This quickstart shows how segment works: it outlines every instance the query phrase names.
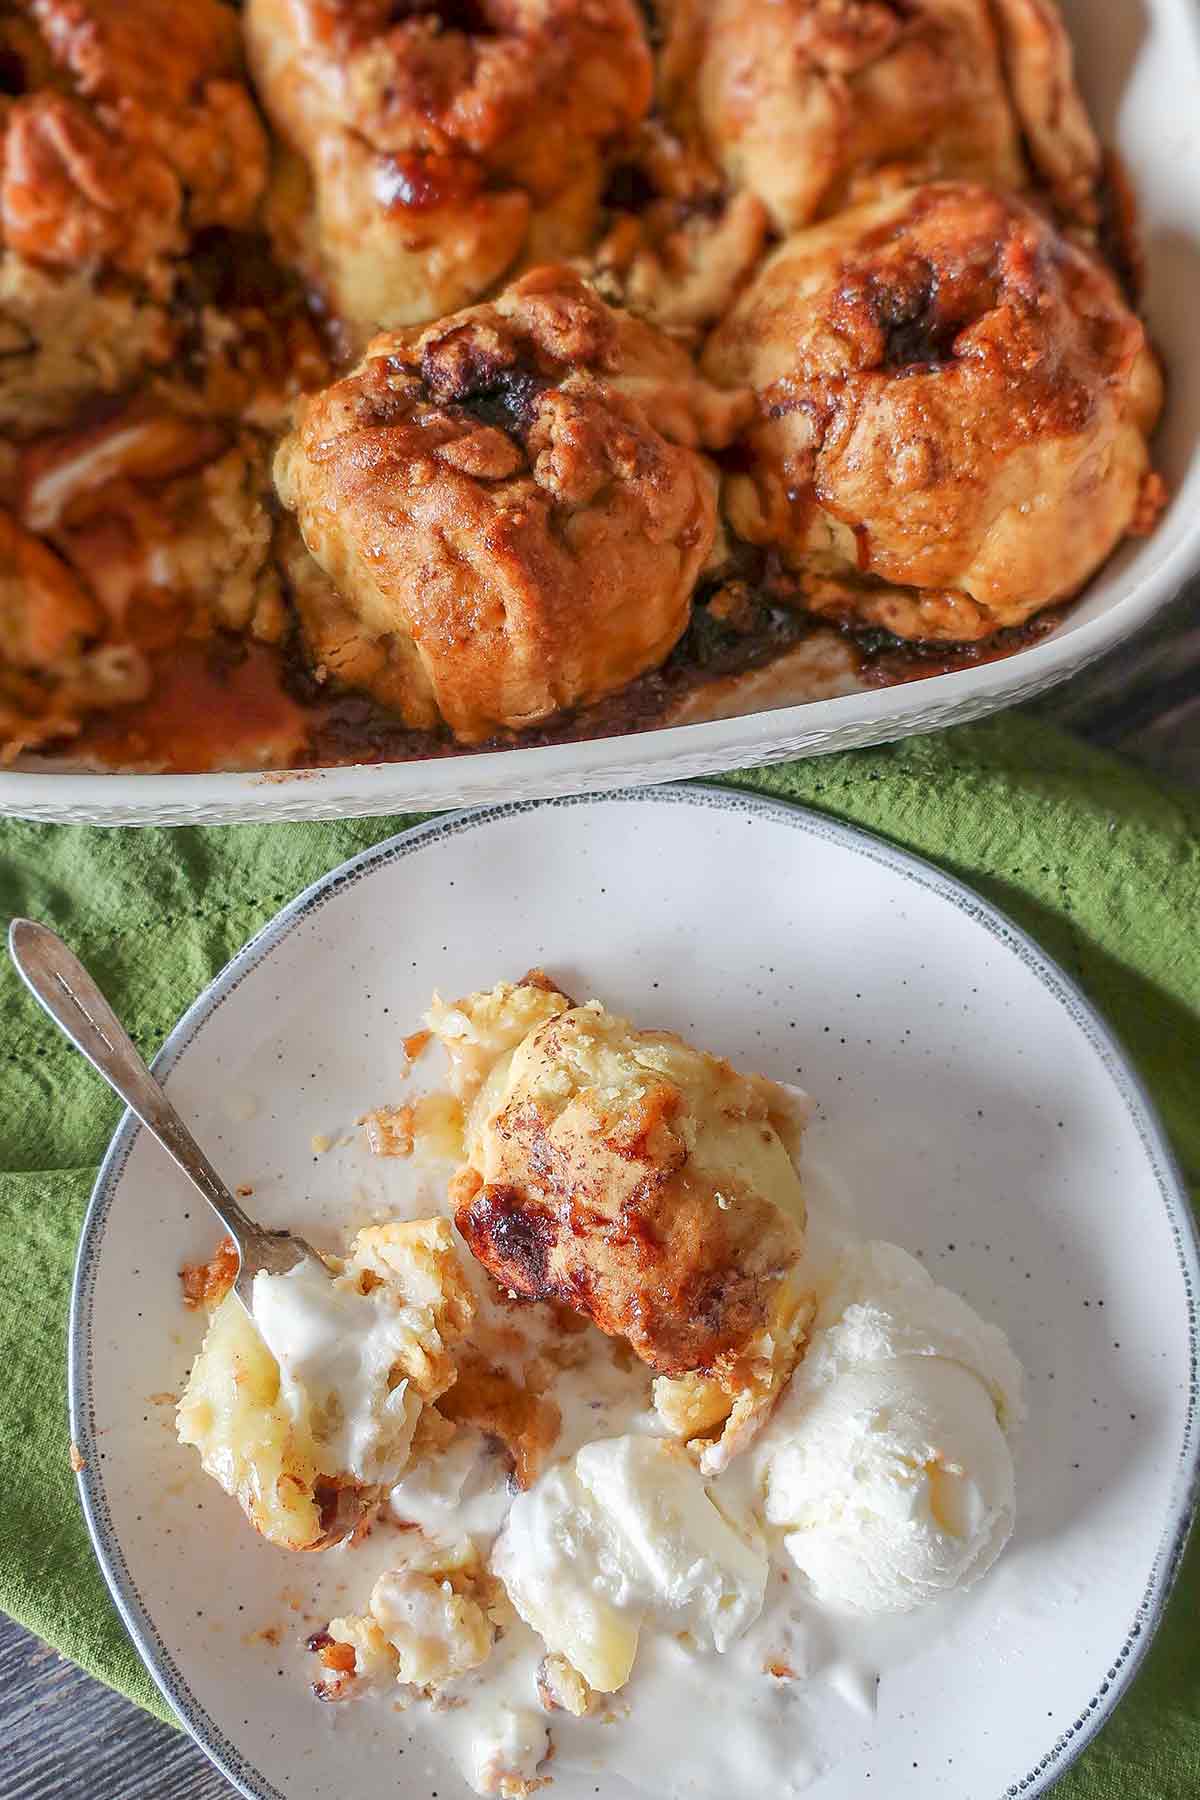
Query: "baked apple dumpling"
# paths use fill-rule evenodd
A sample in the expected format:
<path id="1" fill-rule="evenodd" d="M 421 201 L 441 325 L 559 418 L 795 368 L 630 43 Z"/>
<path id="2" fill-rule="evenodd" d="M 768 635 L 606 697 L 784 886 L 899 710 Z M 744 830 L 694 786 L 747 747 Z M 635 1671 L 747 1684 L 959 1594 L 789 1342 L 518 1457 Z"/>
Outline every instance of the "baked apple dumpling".
<path id="1" fill-rule="evenodd" d="M 416 727 L 444 724 L 464 743 L 535 724 L 559 711 L 609 695 L 664 659 L 689 622 L 692 590 L 717 534 L 717 476 L 699 448 L 724 445 L 749 415 L 749 396 L 719 392 L 700 378 L 686 353 L 645 323 L 609 307 L 571 270 L 552 267 L 532 271 L 491 302 L 425 328 L 381 335 L 353 373 L 300 405 L 297 427 L 277 452 L 276 485 L 321 573 L 292 569 L 292 585 L 315 663 L 345 683 L 365 687 Z"/>
<path id="2" fill-rule="evenodd" d="M 778 231 L 786 233 L 814 219 L 877 196 L 881 188 L 947 176 L 1020 189 L 1028 180 L 1023 137 L 1035 172 L 1073 217 L 1091 214 L 1091 197 L 1100 169 L 1100 154 L 1075 86 L 1070 44 L 1051 0 L 668 0 L 660 75 L 663 110 L 676 131 L 704 147 L 735 184 L 763 200 Z"/>
<path id="3" fill-rule="evenodd" d="M 1163 490 L 1151 471 L 1147 441 L 1161 405 L 1161 377 L 1142 325 L 1123 301 L 1113 276 L 1023 200 L 968 184 L 944 183 L 904 192 L 799 233 L 777 250 L 707 344 L 701 366 L 714 381 L 754 388 L 759 410 L 725 490 L 728 519 L 741 538 L 777 549 L 796 574 L 808 609 L 918 639 L 969 641 L 1022 622 L 1039 609 L 1075 594 L 1125 534 L 1150 525 Z"/>
<path id="4" fill-rule="evenodd" d="M 630 1347 L 655 1372 L 654 1405 L 670 1432 L 693 1443 L 706 1471 L 717 1472 L 762 1427 L 799 1356 L 812 1307 L 803 1266 L 805 1203 L 796 1161 L 808 1105 L 761 1075 L 748 1075 L 667 1031 L 637 1030 L 594 1000 L 578 1006 L 534 970 L 523 979 L 446 1004 L 437 997 L 425 1020 L 450 1057 L 452 1087 L 465 1106 L 465 1162 L 450 1183 L 457 1227 L 474 1255 L 510 1295 L 567 1306 Z"/>
<path id="5" fill-rule="evenodd" d="M 1019 141 L 1004 85 L 998 42 L 986 0 L 688 0 L 671 0 L 662 63 L 663 104 L 668 117 L 686 136 L 698 138 L 734 182 L 761 197 L 777 230 L 784 233 L 847 204 L 855 181 L 894 164 L 914 165 L 928 174 L 960 174 L 1015 187 L 1023 180 Z"/>
<path id="6" fill-rule="evenodd" d="M 88 395 L 119 390 L 142 370 L 169 360 L 177 330 L 168 310 L 182 260 L 196 234 L 209 228 L 244 229 L 252 224 L 267 175 L 267 139 L 242 78 L 239 17 L 223 0 L 193 0 L 172 11 L 169 31 L 156 0 L 31 0 L 0 18 L 5 77 L 0 109 L 0 428 L 25 434 L 65 421 Z"/>
<path id="7" fill-rule="evenodd" d="M 652 95 L 650 53 L 633 0 L 417 0 L 399 9 L 387 0 L 250 0 L 245 14 L 248 49 L 263 104 L 297 162 L 283 170 L 277 193 L 279 247 L 307 266 L 357 344 L 378 328 L 424 323 L 481 297 L 515 267 L 583 252 L 594 232 L 612 148 L 644 115 Z"/>

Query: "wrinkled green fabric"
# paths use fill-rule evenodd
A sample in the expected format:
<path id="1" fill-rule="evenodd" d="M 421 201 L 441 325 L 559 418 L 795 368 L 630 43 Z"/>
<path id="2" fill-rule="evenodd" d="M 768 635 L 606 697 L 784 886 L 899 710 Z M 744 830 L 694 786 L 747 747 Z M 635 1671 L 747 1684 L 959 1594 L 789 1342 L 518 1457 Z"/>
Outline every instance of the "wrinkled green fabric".
<path id="1" fill-rule="evenodd" d="M 1115 1027 L 1154 1095 L 1195 1195 L 1200 1181 L 1200 795 L 1164 789 L 1133 767 L 1020 714 L 887 748 L 730 775 L 730 784 L 804 803 L 878 833 L 943 865 L 1003 907 L 1073 974 Z M 0 1244 L 0 1469 L 0 1606 L 96 1675 L 152 1710 L 163 1710 L 114 1613 L 91 1555 L 69 1466 L 65 1389 L 65 1331 L 74 1248 L 93 1175 L 120 1111 L 110 1094 L 26 996 L 5 959 L 0 970 Z M 0 821 L 0 915 L 30 914 L 60 929 L 95 973 L 146 1053 L 152 1053 L 187 1004 L 251 935 L 300 889 L 339 862 L 414 821 L 395 818 L 331 823 L 111 832 Z M 1166 1622 L 1128 1699 L 1057 1791 L 1067 1800 L 1196 1800 L 1200 1787 L 1200 1548 L 1189 1555 Z"/>

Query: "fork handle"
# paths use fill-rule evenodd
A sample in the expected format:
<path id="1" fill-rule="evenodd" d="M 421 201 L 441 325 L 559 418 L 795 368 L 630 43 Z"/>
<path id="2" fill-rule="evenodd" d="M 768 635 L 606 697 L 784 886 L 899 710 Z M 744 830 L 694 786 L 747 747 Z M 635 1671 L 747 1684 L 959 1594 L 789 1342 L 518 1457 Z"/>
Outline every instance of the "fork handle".
<path id="1" fill-rule="evenodd" d="M 243 1210 L 191 1134 L 144 1061 L 94 980 L 68 946 L 47 926 L 25 918 L 13 919 L 8 938 L 11 959 L 29 990 L 70 1041 L 82 1053 L 157 1140 L 211 1206 L 244 1255 L 247 1245 L 266 1234 Z"/>

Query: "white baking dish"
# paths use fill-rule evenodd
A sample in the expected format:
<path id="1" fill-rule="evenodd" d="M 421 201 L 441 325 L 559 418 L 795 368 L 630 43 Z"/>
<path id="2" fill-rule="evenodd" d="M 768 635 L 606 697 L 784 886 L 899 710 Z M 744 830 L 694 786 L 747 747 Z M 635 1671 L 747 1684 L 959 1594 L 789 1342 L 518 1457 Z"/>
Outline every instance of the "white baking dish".
<path id="1" fill-rule="evenodd" d="M 1172 503 L 1152 537 L 1121 550 L 1053 635 L 1008 659 L 883 690 L 857 692 L 737 717 L 582 743 L 288 774 L 124 775 L 41 771 L 0 772 L 0 811 L 42 821 L 158 824 L 311 818 L 399 812 L 558 794 L 645 783 L 875 743 L 962 722 L 1029 698 L 1069 676 L 1134 633 L 1200 566 L 1200 38 L 1198 0 L 1063 0 L 1084 90 L 1103 138 L 1121 152 L 1138 198 L 1147 258 L 1146 309 L 1168 371 L 1168 409 L 1157 442 L 1157 460 L 1172 490 Z"/>

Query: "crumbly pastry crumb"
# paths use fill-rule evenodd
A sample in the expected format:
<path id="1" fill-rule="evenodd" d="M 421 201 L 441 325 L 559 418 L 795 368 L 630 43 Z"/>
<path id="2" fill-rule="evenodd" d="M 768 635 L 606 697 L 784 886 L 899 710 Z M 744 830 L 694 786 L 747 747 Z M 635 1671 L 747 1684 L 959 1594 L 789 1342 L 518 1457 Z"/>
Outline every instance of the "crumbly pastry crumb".
<path id="1" fill-rule="evenodd" d="M 526 1800 L 526 1796 L 550 1784 L 552 1777 L 542 1771 L 553 1752 L 553 1739 L 542 1718 L 530 1710 L 501 1706 L 477 1744 L 471 1783 L 477 1793 L 484 1796 L 497 1796 L 501 1800 Z"/>
<path id="2" fill-rule="evenodd" d="M 416 1531 L 405 1536 L 397 1564 L 376 1581 L 366 1615 L 335 1618 L 308 1646 L 318 1654 L 322 1666 L 314 1684 L 322 1699 L 341 1700 L 364 1687 L 391 1681 L 412 1692 L 412 1697 L 432 1698 L 447 1681 L 480 1666 L 490 1654 L 496 1633 L 493 1611 L 502 1603 L 503 1593 L 467 1540 L 439 1545 Z"/>
<path id="3" fill-rule="evenodd" d="M 379 1107 L 364 1115 L 358 1122 L 365 1127 L 368 1148 L 373 1155 L 383 1157 L 416 1157 L 425 1162 L 456 1161 L 461 1155 L 462 1108 L 452 1094 L 436 1091 L 410 1102 Z"/>
<path id="4" fill-rule="evenodd" d="M 473 1348 L 468 1348 L 459 1356 L 457 1382 L 440 1400 L 439 1413 L 455 1423 L 472 1425 L 503 1445 L 511 1462 L 516 1485 L 523 1490 L 531 1486 L 550 1456 L 561 1426 L 561 1414 L 554 1401 L 538 1390 L 538 1371 L 528 1364 L 517 1377 Z"/>
<path id="5" fill-rule="evenodd" d="M 359 1123 L 365 1126 L 368 1147 L 372 1155 L 383 1157 L 407 1157 L 412 1154 L 414 1142 L 414 1110 L 411 1104 L 379 1107 L 361 1117 Z"/>
<path id="6" fill-rule="evenodd" d="M 538 1667 L 537 1688 L 539 1698 L 546 1711 L 564 1710 L 578 1717 L 586 1716 L 595 1704 L 595 1695 L 586 1680 L 564 1655 L 554 1653 L 544 1657 Z"/>
<path id="7" fill-rule="evenodd" d="M 218 1305 L 233 1286 L 240 1264 L 240 1255 L 232 1237 L 225 1237 L 211 1258 L 205 1263 L 186 1264 L 179 1270 L 184 1304 L 193 1310 L 203 1305 L 212 1308 Z"/>

